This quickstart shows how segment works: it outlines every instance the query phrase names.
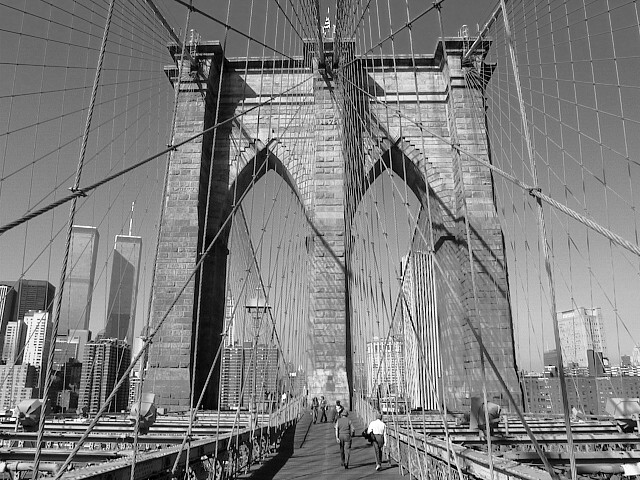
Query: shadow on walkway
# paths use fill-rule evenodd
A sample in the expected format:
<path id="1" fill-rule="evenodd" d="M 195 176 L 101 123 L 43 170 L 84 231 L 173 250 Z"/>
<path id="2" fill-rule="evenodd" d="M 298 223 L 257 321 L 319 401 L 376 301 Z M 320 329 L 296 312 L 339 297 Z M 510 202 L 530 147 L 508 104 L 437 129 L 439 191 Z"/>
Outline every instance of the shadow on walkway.
<path id="1" fill-rule="evenodd" d="M 250 473 L 241 477 L 245 479 L 276 480 L 302 480 L 320 478 L 336 480 L 347 479 L 351 480 L 373 478 L 381 480 L 401 478 L 398 468 L 386 463 L 379 472 L 375 470 L 375 459 L 373 448 L 362 437 L 357 436 L 353 439 L 349 469 L 344 469 L 340 464 L 339 448 L 335 440 L 334 427 L 332 423 L 312 424 L 310 415 L 305 414 L 295 426 L 291 427 L 285 432 L 278 453 L 264 462 L 261 466 L 253 466 Z M 364 427 L 361 421 L 354 414 L 352 419 L 358 435 Z"/>

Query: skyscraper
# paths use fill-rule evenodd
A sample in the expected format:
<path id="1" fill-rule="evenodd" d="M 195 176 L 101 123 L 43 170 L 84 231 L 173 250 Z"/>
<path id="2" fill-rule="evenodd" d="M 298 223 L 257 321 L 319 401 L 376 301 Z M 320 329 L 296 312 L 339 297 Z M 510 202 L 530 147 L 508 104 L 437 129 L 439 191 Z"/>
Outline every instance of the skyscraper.
<path id="1" fill-rule="evenodd" d="M 51 315 L 53 308 L 53 304 L 55 293 L 55 287 L 46 280 L 32 280 L 22 279 L 18 281 L 17 292 L 17 316 L 16 320 L 24 320 L 25 315 L 29 310 L 38 311 L 47 311 Z"/>
<path id="2" fill-rule="evenodd" d="M 131 362 L 131 347 L 123 341 L 111 338 L 102 338 L 87 343 L 82 363 L 82 368 L 79 397 L 79 407 L 84 408 L 91 414 L 96 413 L 104 403 L 113 390 L 116 384 L 122 377 Z M 128 378 L 119 390 L 108 408 L 109 412 L 118 412 L 127 408 L 128 404 L 129 391 Z"/>
<path id="3" fill-rule="evenodd" d="M 37 397 L 38 390 L 37 389 L 38 373 L 36 368 L 31 365 L 23 364 L 25 365 L 0 365 L 0 378 L 3 382 L 2 388 L 0 388 L 0 411 L 4 411 L 15 408 L 21 401 Z"/>
<path id="4" fill-rule="evenodd" d="M 5 338 L 7 323 L 12 320 L 13 320 L 15 303 L 16 292 L 12 285 L 0 284 L 0 340 Z M 3 341 L 0 345 L 1 349 L 3 346 Z"/>
<path id="5" fill-rule="evenodd" d="M 60 368 L 72 359 L 80 362 L 84 355 L 84 350 L 86 345 L 91 339 L 91 330 L 76 330 L 69 335 L 59 335 L 55 340 L 54 365 L 54 369 Z"/>
<path id="6" fill-rule="evenodd" d="M 436 289 L 434 273 L 433 254 L 417 251 L 403 257 L 401 264 L 401 272 L 403 272 L 402 297 L 406 373 L 407 379 L 407 393 L 413 408 L 422 408 L 428 410 L 436 410 L 440 396 L 441 363 L 440 354 L 440 339 L 436 298 Z"/>
<path id="7" fill-rule="evenodd" d="M 224 327 L 223 332 L 226 334 L 223 339 L 224 347 L 229 348 L 234 345 L 236 338 L 235 323 L 234 319 L 235 309 L 235 304 L 233 294 L 230 287 L 227 292 L 225 308 L 225 314 Z"/>
<path id="8" fill-rule="evenodd" d="M 46 364 L 51 344 L 52 323 L 49 318 L 49 313 L 45 311 L 29 311 L 25 316 L 24 322 L 26 326 L 26 338 L 23 359 L 23 363 L 32 365 L 39 368 Z"/>
<path id="9" fill-rule="evenodd" d="M 74 330 L 88 330 L 90 317 L 95 270 L 98 249 L 99 235 L 95 227 L 73 225 L 72 232 L 68 268 L 62 302 L 58 330 L 58 335 L 73 335 Z"/>
<path id="10" fill-rule="evenodd" d="M 26 332 L 26 328 L 23 328 L 25 315 L 30 311 L 45 311 L 49 313 L 50 320 L 53 309 L 53 304 L 55 293 L 55 287 L 45 280 L 33 280 L 21 279 L 17 282 L 0 282 L 0 285 L 8 286 L 12 286 L 15 292 L 13 306 L 7 313 L 9 316 L 4 334 L 2 359 L 8 362 L 20 363 L 22 360 L 22 354 L 25 344 Z M 10 352 L 4 350 L 9 348 Z"/>
<path id="11" fill-rule="evenodd" d="M 600 308 L 588 308 L 580 307 L 576 309 L 558 313 L 558 323 L 564 366 L 574 365 L 584 368 L 589 368 L 589 351 L 606 357 L 606 348 L 603 321 Z"/>
<path id="12" fill-rule="evenodd" d="M 21 347 L 24 343 L 25 330 L 23 321 L 9 321 L 7 325 L 3 341 L 2 360 L 8 364 L 17 364 L 22 362 L 22 356 Z"/>
<path id="13" fill-rule="evenodd" d="M 129 396 L 128 405 L 130 406 L 139 400 L 140 389 L 145 367 L 143 364 L 144 354 L 138 361 L 131 371 L 129 377 Z M 143 349 L 145 338 L 143 337 L 136 337 L 133 341 L 131 352 L 131 357 L 132 359 Z"/>
<path id="14" fill-rule="evenodd" d="M 21 363 L 32 365 L 36 368 L 39 374 L 38 388 L 43 388 L 45 379 L 45 375 L 48 363 L 49 352 L 52 347 L 52 324 L 49 313 L 45 311 L 29 311 L 25 314 L 24 321 L 26 330 L 23 359 Z"/>
<path id="15" fill-rule="evenodd" d="M 133 325 L 135 318 L 142 239 L 141 237 L 126 235 L 117 235 L 113 256 L 107 315 L 107 322 L 104 334 L 105 338 L 115 338 L 127 341 L 131 346 L 133 338 Z"/>

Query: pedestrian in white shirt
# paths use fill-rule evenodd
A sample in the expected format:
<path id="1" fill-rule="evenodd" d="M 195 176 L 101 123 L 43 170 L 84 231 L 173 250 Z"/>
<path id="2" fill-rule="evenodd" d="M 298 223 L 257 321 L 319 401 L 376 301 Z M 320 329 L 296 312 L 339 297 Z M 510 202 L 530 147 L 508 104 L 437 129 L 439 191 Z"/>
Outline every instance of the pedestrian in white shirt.
<path id="1" fill-rule="evenodd" d="M 376 470 L 380 470 L 382 463 L 382 454 L 384 445 L 387 439 L 386 426 L 382 419 L 382 413 L 377 413 L 377 419 L 371 422 L 368 427 L 367 431 L 374 439 L 373 443 L 376 459 Z"/>

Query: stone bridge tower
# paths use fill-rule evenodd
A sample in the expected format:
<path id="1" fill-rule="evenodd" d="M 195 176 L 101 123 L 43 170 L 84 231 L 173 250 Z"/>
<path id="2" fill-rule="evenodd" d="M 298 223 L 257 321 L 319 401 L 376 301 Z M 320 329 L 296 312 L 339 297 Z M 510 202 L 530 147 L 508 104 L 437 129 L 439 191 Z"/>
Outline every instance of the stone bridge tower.
<path id="1" fill-rule="evenodd" d="M 166 70 L 174 85 L 181 74 L 179 102 L 175 128 L 175 143 L 224 121 L 217 129 L 177 149 L 170 158 L 155 278 L 152 314 L 155 323 L 166 314 L 208 244 L 215 239 L 214 247 L 205 260 L 200 275 L 205 288 L 198 290 L 199 275 L 191 279 L 167 318 L 150 351 L 147 385 L 155 391 L 157 404 L 172 410 L 189 409 L 190 376 L 195 375 L 197 399 L 221 341 L 224 319 L 229 223 L 224 223 L 235 199 L 250 187 L 253 175 L 262 176 L 267 170 L 255 168 L 265 163 L 288 183 L 304 207 L 315 234 L 307 246 L 312 266 L 309 332 L 312 349 L 307 381 L 311 394 L 349 401 L 351 388 L 351 362 L 349 332 L 349 270 L 346 240 L 351 213 L 345 202 L 345 153 L 339 103 L 334 91 L 336 83 L 313 58 L 313 44 L 306 44 L 305 57 L 292 60 L 227 58 L 218 42 L 205 42 L 192 49 L 194 61 L 178 66 L 180 51 L 170 46 L 176 64 Z M 438 284 L 438 315 L 441 326 L 445 372 L 452 379 L 442 394 L 457 400 L 479 390 L 478 353 L 465 322 L 479 315 L 492 320 L 484 326 L 489 350 L 513 391 L 518 392 L 502 235 L 496 218 L 491 173 L 459 155 L 449 146 L 432 137 L 426 140 L 418 128 L 400 124 L 397 118 L 388 123 L 378 122 L 364 128 L 358 137 L 362 157 L 348 160 L 371 181 L 386 167 L 405 174 L 407 183 L 425 206 L 428 195 L 434 210 L 430 223 L 423 214 L 420 219 L 424 232 L 432 230 L 435 259 L 445 269 Z M 444 66 L 441 44 L 434 55 L 417 58 L 414 66 L 403 59 L 378 58 L 378 64 L 395 64 L 397 82 L 384 77 L 385 73 L 362 75 L 370 85 L 362 86 L 380 98 L 395 98 L 417 112 L 414 71 L 419 77 L 422 117 L 444 137 L 457 138 L 460 145 L 486 158 L 488 154 L 484 129 L 471 131 L 474 105 L 465 100 L 461 61 L 461 41 L 447 40 L 450 70 Z M 266 92 L 278 98 L 278 105 L 286 104 L 293 86 L 297 103 L 301 97 L 312 107 L 312 118 L 290 115 L 280 123 L 287 126 L 286 132 L 265 124 L 263 118 L 283 114 L 267 104 L 244 115 L 241 122 L 233 116 L 267 100 Z M 471 293 L 462 208 L 465 189 L 474 229 L 473 244 L 479 266 L 477 274 L 482 292 L 499 290 L 500 296 L 482 294 L 476 309 Z M 363 96 L 358 101 L 367 105 L 369 118 L 386 118 L 381 105 Z M 219 389 L 215 380 L 205 395 L 204 408 L 215 408 Z M 313 162 L 301 162 L 300 148 L 313 148 Z M 501 391 L 493 378 L 488 387 L 493 398 Z M 271 73 L 287 70 L 287 85 Z M 423 239 L 415 241 L 414 249 L 430 249 Z M 199 308 L 202 321 L 196 333 L 196 316 Z M 456 162 L 462 162 L 462 177 L 457 173 Z M 325 49 L 332 50 L 332 43 L 325 42 Z M 363 68 L 362 60 L 352 68 Z"/>

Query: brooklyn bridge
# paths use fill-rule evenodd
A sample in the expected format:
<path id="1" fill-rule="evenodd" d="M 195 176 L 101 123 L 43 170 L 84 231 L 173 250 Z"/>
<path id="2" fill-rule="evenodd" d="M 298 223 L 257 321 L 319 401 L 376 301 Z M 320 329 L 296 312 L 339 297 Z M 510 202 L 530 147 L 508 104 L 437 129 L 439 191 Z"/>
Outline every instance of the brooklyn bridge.
<path id="1" fill-rule="evenodd" d="M 1 478 L 200 478 L 479 478 L 483 479 L 612 478 L 640 475 L 640 321 L 640 235 L 640 13 L 636 0 L 322 0 L 59 0 L 0 0 L 0 269 L 0 442 Z M 342 408 L 355 427 L 351 458 L 342 466 L 334 423 Z M 361 433 L 380 413 L 387 429 L 382 465 Z"/>

